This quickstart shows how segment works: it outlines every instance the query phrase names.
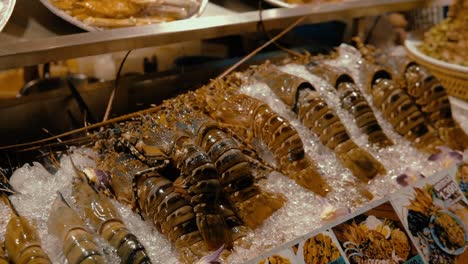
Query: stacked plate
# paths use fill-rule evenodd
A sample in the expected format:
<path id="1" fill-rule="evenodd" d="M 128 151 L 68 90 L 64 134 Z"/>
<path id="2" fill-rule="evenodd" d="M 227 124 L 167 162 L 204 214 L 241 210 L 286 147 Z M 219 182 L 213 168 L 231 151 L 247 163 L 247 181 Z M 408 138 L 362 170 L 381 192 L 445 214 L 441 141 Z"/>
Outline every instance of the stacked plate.
<path id="1" fill-rule="evenodd" d="M 12 13 L 16 2 L 16 0 L 0 0 L 0 32 L 4 28 Z"/>

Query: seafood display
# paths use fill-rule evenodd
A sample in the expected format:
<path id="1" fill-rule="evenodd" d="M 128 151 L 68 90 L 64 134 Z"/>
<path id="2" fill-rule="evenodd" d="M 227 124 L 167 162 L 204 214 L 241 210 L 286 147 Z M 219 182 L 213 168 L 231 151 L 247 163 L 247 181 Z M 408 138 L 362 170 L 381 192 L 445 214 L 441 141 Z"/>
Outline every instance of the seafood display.
<path id="1" fill-rule="evenodd" d="M 311 71 L 326 79 L 329 83 L 335 87 L 340 100 L 342 108 L 351 113 L 355 119 L 358 126 L 368 137 L 369 142 L 380 147 L 386 147 L 392 145 L 393 143 L 383 131 L 366 99 L 363 97 L 354 80 L 346 71 L 332 66 L 322 64 L 317 66 L 312 67 Z"/>
<path id="2" fill-rule="evenodd" d="M 106 263 L 100 248 L 95 243 L 95 237 L 88 229 L 77 213 L 75 212 L 59 193 L 53 205 L 53 207 L 49 219 L 48 228 L 50 233 L 58 238 L 63 247 L 63 251 L 68 263 L 72 264 L 89 263 Z"/>
<path id="3" fill-rule="evenodd" d="M 468 137 L 465 133 L 453 118 L 447 92 L 439 81 L 426 69 L 404 56 L 385 56 L 388 58 L 380 58 L 379 63 L 384 64 L 388 64 L 393 67 L 395 72 L 400 76 L 402 86 L 411 97 L 425 116 L 437 130 L 442 140 L 451 148 L 461 150 L 468 148 Z"/>
<path id="4" fill-rule="evenodd" d="M 317 64 L 272 65 L 268 63 L 215 80 L 205 86 L 164 101 L 161 105 L 119 121 L 106 122 L 99 131 L 90 129 L 84 137 L 86 144 L 73 146 L 50 173 L 38 163 L 25 166 L 10 179 L 23 189 L 10 199 L 22 214 L 34 211 L 42 227 L 47 222 L 47 231 L 34 235 L 33 226 L 7 203 L 15 222 L 7 227 L 5 239 L 6 254 L 10 260 L 27 260 L 33 253 L 38 263 L 56 262 L 58 251 L 70 263 L 114 263 L 117 257 L 123 263 L 198 263 L 215 258 L 230 263 L 243 263 L 260 252 L 297 237 L 303 237 L 280 253 L 259 256 L 266 263 L 327 263 L 349 259 L 351 263 L 398 263 L 415 257 L 417 253 L 396 214 L 383 206 L 355 217 L 349 214 L 370 200 L 380 198 L 414 182 L 405 182 L 398 176 L 405 171 L 417 170 L 419 179 L 434 173 L 440 167 L 428 155 L 443 150 L 442 145 L 462 149 L 466 143 L 455 129 L 460 129 L 447 113 L 446 95 L 440 92 L 438 84 L 417 65 L 407 64 L 398 77 L 376 62 L 362 61 L 350 70 L 325 63 L 333 58 L 325 57 Z M 466 247 L 465 228 L 460 218 L 436 204 L 431 193 L 418 188 L 415 200 L 407 206 L 409 223 L 424 223 L 428 230 L 416 230 L 410 225 L 411 234 L 421 234 L 442 252 L 458 252 Z M 27 187 L 27 181 L 20 184 L 16 177 L 31 177 L 38 182 L 37 188 L 49 188 L 41 208 L 21 207 L 21 203 L 42 193 Z M 344 216 L 354 217 L 350 221 L 321 233 L 305 236 L 330 220 Z M 29 239 L 22 245 L 12 246 L 21 234 Z M 81 162 L 75 162 L 74 152 L 80 153 Z M 63 146 L 71 142 L 66 137 L 59 142 Z M 41 251 L 41 240 L 45 241 L 46 251 Z M 0 183 L 1 192 L 10 189 Z M 147 237 L 158 237 L 155 244 Z"/>
<path id="5" fill-rule="evenodd" d="M 370 154 L 355 144 L 349 135 L 345 127 L 339 118 L 318 93 L 312 84 L 295 76 L 280 72 L 272 67 L 268 67 L 268 69 L 260 69 L 256 76 L 262 81 L 266 82 L 269 87 L 295 112 L 303 124 L 319 137 L 321 142 L 330 149 L 334 150 L 343 165 L 352 171 L 354 175 L 364 182 L 371 180 L 378 174 L 382 175 L 386 173 L 385 169 L 382 164 L 378 161 Z"/>
<path id="6" fill-rule="evenodd" d="M 44 251 L 41 245 L 41 241 L 34 226 L 25 218 L 19 215 L 6 196 L 2 194 L 2 198 L 10 208 L 12 214 L 6 228 L 5 239 L 5 247 L 8 253 L 9 259 L 14 263 L 23 263 L 46 264 L 51 263 L 51 262 L 48 256 Z"/>
<path id="7" fill-rule="evenodd" d="M 234 138 L 228 136 L 216 122 L 208 117 L 198 112 L 189 109 L 177 110 L 172 107 L 168 112 L 176 113 L 169 117 L 168 114 L 164 114 L 165 123 L 170 119 L 174 126 L 190 135 L 196 139 L 196 143 L 202 147 L 208 154 L 213 161 L 218 171 L 220 178 L 220 182 L 226 195 L 226 198 L 233 207 L 240 219 L 249 227 L 254 228 L 259 225 L 274 212 L 283 206 L 284 202 L 284 198 L 276 194 L 265 192 L 261 187 L 254 183 L 253 171 L 246 156 L 241 150 L 241 147 Z"/>
<path id="8" fill-rule="evenodd" d="M 437 132 L 432 125 L 426 119 L 424 115 L 413 101 L 409 94 L 403 90 L 396 80 L 394 80 L 390 70 L 383 67 L 368 65 L 368 69 L 366 84 L 367 92 L 372 94 L 374 104 L 381 110 L 384 116 L 392 125 L 397 132 L 412 142 L 417 148 L 430 153 L 437 153 L 437 147 L 444 145 Z"/>
<path id="9" fill-rule="evenodd" d="M 468 19 L 468 0 L 456 0 L 451 6 L 449 10 L 448 17 L 438 25 L 432 28 L 424 34 L 424 41 L 419 48 L 422 52 L 431 57 L 451 63 L 458 64 L 464 66 L 468 66 L 468 44 L 467 46 L 468 39 L 466 33 L 468 29 L 467 21 Z"/>
<path id="10" fill-rule="evenodd" d="M 200 146 L 196 145 L 190 137 L 177 131 L 155 124 L 149 129 L 143 132 L 134 146 L 144 156 L 148 163 L 154 166 L 159 163 L 159 159 L 165 159 L 169 158 L 171 161 L 180 172 L 184 184 L 190 196 L 190 202 L 193 208 L 196 218 L 197 225 L 205 242 L 210 250 L 214 250 L 225 244 L 227 248 L 232 248 L 232 238 L 228 230 L 224 219 L 220 214 L 218 200 L 220 194 L 221 188 L 216 168 L 206 152 L 202 150 Z"/>
<path id="11" fill-rule="evenodd" d="M 307 264 L 324 263 L 329 263 L 336 260 L 341 256 L 335 243 L 331 240 L 330 236 L 322 234 L 317 235 L 317 236 L 309 238 L 304 244 L 303 249 L 304 262 Z"/>
<path id="12" fill-rule="evenodd" d="M 74 179 L 72 190 L 72 195 L 81 211 L 83 219 L 88 219 L 90 223 L 98 234 L 110 243 L 117 251 L 118 255 L 123 263 L 132 264 L 149 264 L 151 263 L 144 248 L 138 240 L 137 237 L 130 232 L 123 222 L 117 210 L 106 196 L 98 191 L 88 184 L 86 175 L 77 170 L 78 177 Z"/>
<path id="13" fill-rule="evenodd" d="M 109 1 L 91 0 L 49 0 L 51 4 L 67 13 L 71 16 L 83 22 L 88 25 L 100 28 L 109 28 L 126 27 L 149 24 L 166 22 L 181 19 L 187 18 L 197 13 L 202 2 L 198 0 L 113 0 Z"/>
<path id="14" fill-rule="evenodd" d="M 107 154 L 98 167 L 110 173 L 111 180 L 107 182 L 99 180 L 95 175 L 101 172 L 97 170 L 88 170 L 87 176 L 102 188 L 109 190 L 109 192 L 120 189 L 120 192 L 113 192 L 112 195 L 121 202 L 135 209 L 137 208 L 140 213 L 146 220 L 151 222 L 165 235 L 173 242 L 183 261 L 187 263 L 193 263 L 195 259 L 199 258 L 205 254 L 207 250 L 197 226 L 196 216 L 193 208 L 187 200 L 179 193 L 175 191 L 174 183 L 154 171 L 148 170 L 150 168 L 129 154 L 111 152 Z"/>
<path id="15" fill-rule="evenodd" d="M 274 112 L 268 105 L 261 101 L 237 92 L 240 84 L 233 80 L 228 80 L 225 82 L 219 82 L 215 84 L 216 90 L 208 87 L 203 87 L 197 91 L 197 95 L 200 106 L 205 112 L 217 121 L 230 129 L 241 138 L 247 145 L 251 145 L 255 139 L 260 141 L 265 144 L 272 153 L 278 164 L 278 170 L 295 180 L 298 184 L 320 195 L 324 196 L 330 191 L 330 187 L 318 172 L 313 161 L 305 155 L 302 140 L 294 127 L 283 117 Z"/>

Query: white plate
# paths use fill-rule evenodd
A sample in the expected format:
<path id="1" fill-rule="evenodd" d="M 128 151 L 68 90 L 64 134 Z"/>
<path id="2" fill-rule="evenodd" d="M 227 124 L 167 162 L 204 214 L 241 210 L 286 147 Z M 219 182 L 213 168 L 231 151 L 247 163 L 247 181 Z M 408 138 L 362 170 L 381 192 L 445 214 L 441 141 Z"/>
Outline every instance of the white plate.
<path id="1" fill-rule="evenodd" d="M 80 20 L 73 17 L 64 11 L 51 4 L 49 0 L 40 0 L 41 3 L 48 8 L 51 12 L 65 20 L 70 23 L 87 31 L 98 31 L 105 30 L 105 28 L 102 28 L 91 26 L 87 24 Z M 186 19 L 194 18 L 195 17 L 199 17 L 203 12 L 204 11 L 209 0 L 199 0 L 197 1 L 201 2 L 199 10 L 196 13 L 189 17 L 185 18 Z"/>
<path id="2" fill-rule="evenodd" d="M 0 32 L 4 28 L 10 17 L 13 12 L 14 7 L 16 2 L 16 0 L 0 0 Z"/>
<path id="3" fill-rule="evenodd" d="M 416 56 L 422 60 L 432 64 L 440 66 L 451 70 L 468 74 L 468 67 L 442 61 L 431 57 L 426 55 L 419 50 L 418 46 L 423 42 L 419 39 L 413 38 L 415 39 L 409 38 L 408 37 L 405 41 L 405 47 L 407 48 L 408 52 Z"/>

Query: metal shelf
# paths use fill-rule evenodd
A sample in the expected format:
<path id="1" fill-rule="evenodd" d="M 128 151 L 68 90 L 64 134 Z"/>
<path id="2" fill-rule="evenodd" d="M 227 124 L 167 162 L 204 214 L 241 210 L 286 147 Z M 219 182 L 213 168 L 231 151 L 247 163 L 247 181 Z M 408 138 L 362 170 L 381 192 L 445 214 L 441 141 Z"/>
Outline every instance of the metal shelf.
<path id="1" fill-rule="evenodd" d="M 81 30 L 56 17 L 37 1 L 23 0 L 18 0 L 11 20 L 0 35 L 0 70 L 32 65 L 53 61 L 107 53 L 111 52 L 155 46 L 191 40 L 205 39 L 256 31 L 260 13 L 248 5 L 240 5 L 226 4 L 226 1 L 217 1 L 209 4 L 206 11 L 202 17 L 160 24 L 85 33 Z M 361 0 L 357 1 L 316 5 L 306 5 L 294 8 L 275 8 L 264 10 L 262 15 L 265 24 L 268 29 L 284 28 L 300 17 L 307 16 L 306 23 L 313 23 L 350 18 L 375 15 L 391 11 L 404 11 L 427 6 L 445 4 L 452 1 L 442 0 Z"/>

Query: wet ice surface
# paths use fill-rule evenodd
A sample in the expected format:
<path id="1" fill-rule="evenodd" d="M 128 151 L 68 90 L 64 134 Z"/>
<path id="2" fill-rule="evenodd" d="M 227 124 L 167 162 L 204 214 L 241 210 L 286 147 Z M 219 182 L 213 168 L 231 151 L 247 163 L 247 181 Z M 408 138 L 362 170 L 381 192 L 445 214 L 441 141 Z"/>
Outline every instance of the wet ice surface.
<path id="1" fill-rule="evenodd" d="M 266 102 L 278 113 L 288 119 L 297 130 L 303 140 L 306 152 L 317 164 L 318 169 L 334 190 L 325 198 L 318 197 L 311 192 L 299 186 L 292 180 L 274 171 L 262 184 L 263 189 L 282 194 L 288 199 L 284 206 L 274 214 L 261 226 L 249 234 L 252 244 L 249 249 L 236 247 L 228 260 L 229 263 L 242 263 L 257 256 L 262 252 L 296 238 L 322 226 L 325 222 L 320 217 L 323 212 L 332 208 L 343 208 L 354 210 L 368 202 L 355 187 L 358 182 L 338 161 L 334 153 L 322 145 L 316 136 L 307 129 L 295 118 L 295 114 L 280 101 L 264 83 L 247 81 L 241 88 L 242 92 Z M 279 68 L 283 71 L 299 76 L 311 82 L 324 98 L 331 108 L 337 110 L 338 115 L 344 123 L 354 141 L 372 154 L 386 167 L 388 174 L 384 176 L 379 176 L 369 183 L 368 189 L 378 198 L 395 191 L 399 188 L 394 178 L 408 169 L 421 172 L 425 175 L 432 175 L 440 164 L 427 162 L 428 155 L 420 152 L 412 147 L 410 143 L 394 132 L 390 124 L 384 120 L 381 113 L 374 106 L 369 95 L 364 94 L 384 131 L 396 144 L 384 149 L 378 149 L 369 145 L 366 135 L 360 132 L 352 116 L 341 109 L 340 104 L 331 87 L 317 76 L 310 74 L 304 66 L 291 64 Z M 61 191 L 67 200 L 71 201 L 71 180 L 74 172 L 69 159 L 64 156 L 61 161 L 62 168 L 54 175 L 49 174 L 40 164 L 36 163 L 32 166 L 26 165 L 15 172 L 11 179 L 11 184 L 22 194 L 14 195 L 10 198 L 21 215 L 35 222 L 46 251 L 55 263 L 64 263 L 59 243 L 47 233 L 47 220 L 52 203 L 56 196 L 56 191 Z M 177 255 L 167 239 L 163 236 L 149 223 L 144 221 L 127 207 L 114 201 L 129 230 L 134 233 L 145 247 L 151 258 L 153 263 L 178 263 Z M 91 159 L 94 153 L 88 149 L 78 149 L 71 155 L 78 169 L 95 165 Z M 336 61 L 329 63 L 349 67 L 353 75 L 359 76 L 357 57 L 351 51 Z M 9 209 L 1 202 L 0 207 L 0 239 L 3 240 L 6 224 L 9 218 Z M 109 263 L 118 263 L 108 244 L 100 240 L 101 246 L 107 254 Z M 466 118 L 460 120 L 465 128 L 468 124 Z"/>
<path id="2" fill-rule="evenodd" d="M 73 206 L 73 199 L 71 196 L 71 185 L 74 172 L 69 158 L 66 156 L 61 159 L 61 168 L 53 175 L 46 171 L 41 164 L 35 162 L 32 166 L 26 165 L 15 171 L 11 178 L 11 184 L 19 194 L 11 195 L 10 199 L 20 215 L 33 222 L 39 234 L 44 249 L 54 263 L 66 263 L 61 248 L 62 243 L 48 232 L 47 223 L 51 208 L 54 201 L 57 196 L 57 191 L 61 192 L 66 200 Z M 145 222 L 128 208 L 116 202 L 114 202 L 129 230 L 135 234 L 147 250 L 153 263 L 177 263 L 176 255 L 172 251 L 169 242 L 160 234 L 152 228 L 150 224 Z M 91 157 L 95 154 L 89 149 L 77 149 L 71 156 L 75 165 L 79 168 L 92 167 L 95 165 Z M 104 239 L 97 237 L 95 241 L 102 250 L 106 258 L 108 263 L 118 263 L 120 262 L 115 251 Z M 2 218 L 0 222 L 0 238 L 4 238 L 6 224 L 9 220 L 9 210 L 3 203 L 0 207 L 0 214 Z"/>

